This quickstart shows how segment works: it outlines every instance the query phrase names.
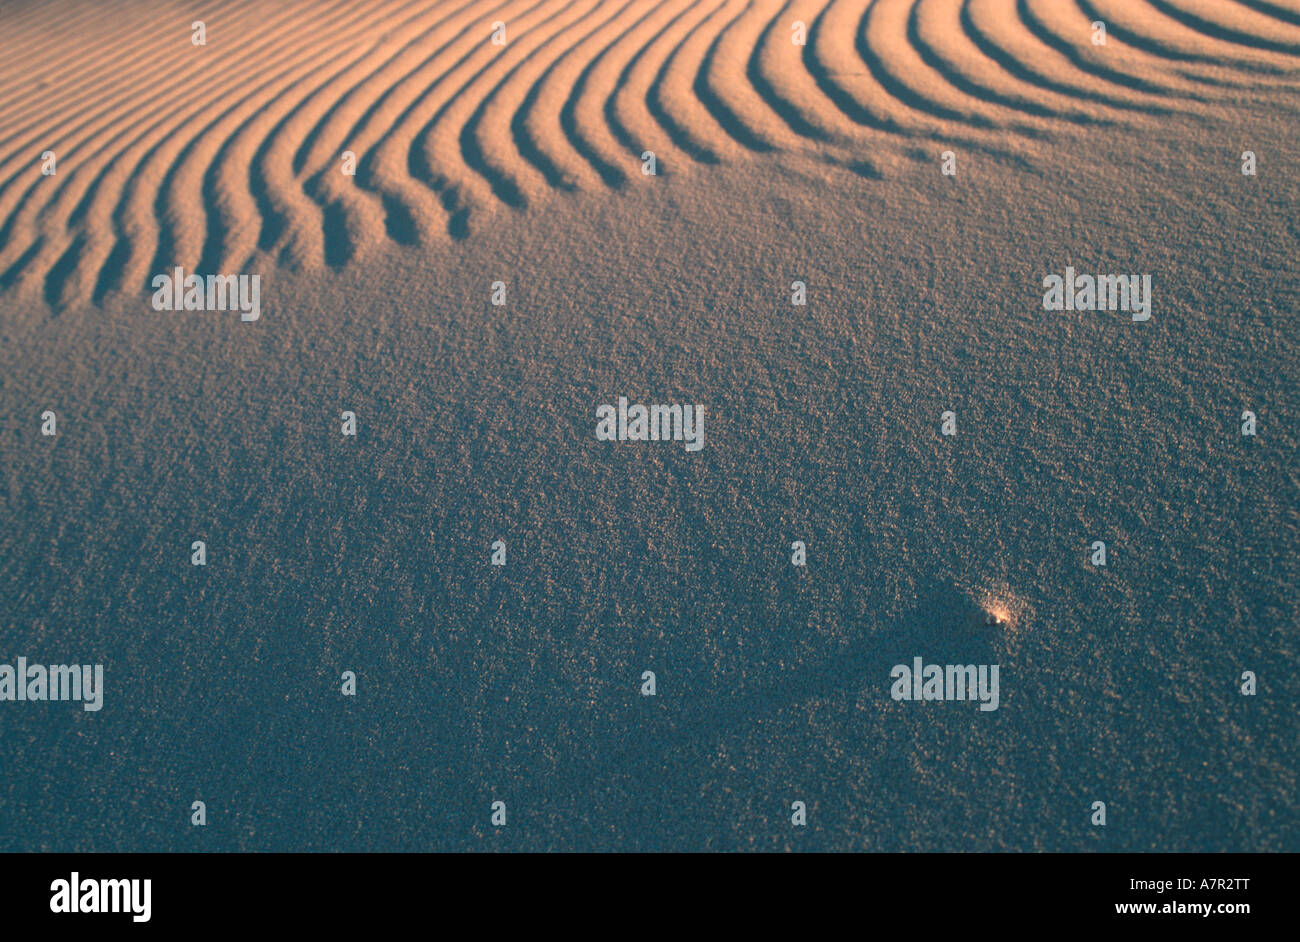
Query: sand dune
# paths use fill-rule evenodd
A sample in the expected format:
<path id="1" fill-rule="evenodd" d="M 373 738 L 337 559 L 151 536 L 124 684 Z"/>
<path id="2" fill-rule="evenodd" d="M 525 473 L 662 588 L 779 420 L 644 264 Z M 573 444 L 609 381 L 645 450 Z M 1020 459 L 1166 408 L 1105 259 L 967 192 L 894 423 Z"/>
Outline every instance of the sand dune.
<path id="1" fill-rule="evenodd" d="M 523 2 L 229 3 L 206 6 L 207 46 L 190 43 L 190 10 L 173 3 L 29 4 L 5 10 L 0 45 L 0 290 L 43 299 L 55 309 L 143 288 L 153 273 L 170 267 L 230 271 L 282 263 L 298 269 L 335 268 L 395 245 L 430 247 L 468 237 L 502 210 L 525 216 L 558 192 L 644 185 L 641 154 L 652 150 L 660 176 L 694 173 L 712 164 L 791 154 L 877 176 L 922 142 L 1032 155 L 1043 142 L 1099 125 L 1140 125 L 1172 113 L 1211 114 L 1245 87 L 1294 86 L 1300 74 L 1300 5 L 1286 0 L 868 0 L 527 0 Z M 42 176 L 40 154 L 55 152 L 58 173 Z M 340 173 L 343 151 L 356 153 L 356 176 Z M 1106 45 L 1093 44 L 1093 20 L 1107 23 Z M 805 25 L 807 44 L 792 43 L 796 21 Z M 505 25 L 505 45 L 490 41 L 497 21 Z"/>
<path id="2" fill-rule="evenodd" d="M 1207 851 L 1300 850 L 1300 742 L 1294 737 L 1300 404 L 1296 399 L 1300 0 L 17 0 L 0 4 L 0 560 L 0 662 L 104 664 L 104 710 L 0 702 L 0 785 L 0 851 L 442 849 Z M 927 663 L 1002 665 L 1001 707 L 895 701 L 891 667 Z M 153 310 L 149 279 L 176 266 L 202 274 L 261 274 L 258 312 Z M 603 439 L 594 410 L 621 399 L 703 406 L 707 445 Z M 1043 276 L 1068 270 L 1150 280 L 1148 322 L 1120 309 L 1045 309 Z M 487 825 L 494 798 L 510 802 L 509 828 Z M 188 825 L 194 799 L 208 802 L 210 826 Z M 794 799 L 808 802 L 807 830 L 789 820 Z M 1092 802 L 1107 802 L 1111 824 L 1090 824 Z M 940 174 L 943 151 L 956 151 L 958 174 Z"/>

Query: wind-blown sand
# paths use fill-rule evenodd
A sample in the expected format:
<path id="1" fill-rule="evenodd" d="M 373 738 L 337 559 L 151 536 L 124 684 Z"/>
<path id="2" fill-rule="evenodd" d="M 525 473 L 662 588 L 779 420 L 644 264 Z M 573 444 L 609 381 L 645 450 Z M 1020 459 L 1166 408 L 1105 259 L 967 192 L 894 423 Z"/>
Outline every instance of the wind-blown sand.
<path id="1" fill-rule="evenodd" d="M 0 850 L 473 849 L 1300 850 L 1297 809 L 1297 285 L 1300 4 L 1292 0 L 953 0 L 301 2 L 9 3 L 0 13 L 0 552 L 0 662 L 104 663 L 105 707 L 0 702 L 0 786 Z M 596 441 L 594 408 L 618 398 L 707 405 L 706 448 Z M 1066 268 L 1153 275 L 1152 320 L 1117 313 L 1043 310 L 1043 276 Z M 262 275 L 262 316 L 153 310 L 150 278 L 173 269 Z M 926 662 L 1001 664 L 1001 708 L 891 700 L 890 666 Z M 808 802 L 808 828 L 790 827 L 791 801 Z M 791 541 L 808 542 L 808 568 L 790 566 Z M 357 412 L 358 438 L 338 434 L 343 409 Z M 208 541 L 208 566 L 189 565 L 193 539 Z M 1106 569 L 1087 565 L 1095 539 L 1107 541 Z M 495 799 L 509 803 L 507 828 L 488 824 Z M 643 670 L 657 672 L 658 696 L 638 696 Z M 189 826 L 194 799 L 208 803 L 208 827 Z M 358 673 L 358 697 L 339 695 L 342 671 Z M 952 409 L 960 434 L 940 437 L 939 413 Z M 39 434 L 43 410 L 58 411 L 58 436 Z M 1256 439 L 1239 434 L 1244 409 L 1260 417 Z M 983 625 L 988 606 L 1006 607 L 1010 625 Z M 496 538 L 509 546 L 504 569 L 487 564 Z M 794 279 L 808 283 L 808 306 L 790 305 Z M 1259 675 L 1256 697 L 1238 692 L 1244 670 Z M 1107 827 L 1089 823 L 1095 800 L 1107 802 Z M 1258 175 L 1240 173 L 1244 150 L 1258 154 Z M 208 45 L 189 41 L 201 15 Z"/>

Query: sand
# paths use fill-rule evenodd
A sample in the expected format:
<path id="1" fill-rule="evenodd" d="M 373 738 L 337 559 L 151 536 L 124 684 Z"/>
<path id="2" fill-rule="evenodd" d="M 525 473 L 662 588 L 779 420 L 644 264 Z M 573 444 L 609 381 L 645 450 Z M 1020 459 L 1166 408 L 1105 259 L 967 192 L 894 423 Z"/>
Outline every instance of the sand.
<path id="1" fill-rule="evenodd" d="M 104 663 L 104 709 L 0 701 L 0 787 L 0 850 L 1300 850 L 1297 808 L 1297 245 L 1300 4 L 1287 0 L 867 0 L 665 3 L 532 0 L 500 3 L 205 3 L 206 46 L 191 44 L 192 7 L 175 3 L 9 3 L 0 14 L 0 600 L 0 662 Z M 595 407 L 618 399 L 707 405 L 707 445 L 596 441 Z M 1111 311 L 1044 311 L 1042 278 L 1066 268 L 1153 275 L 1152 320 Z M 891 700 L 889 670 L 912 661 L 1001 665 L 1000 708 Z M 263 315 L 152 309 L 149 279 L 171 269 L 260 275 Z M 1106 568 L 1088 565 L 1093 540 L 1108 545 Z M 508 826 L 490 826 L 492 801 L 508 803 Z M 208 565 L 191 566 L 191 541 L 207 541 Z M 340 436 L 341 411 L 356 412 L 358 436 Z M 808 566 L 789 564 L 793 540 L 807 542 Z M 794 800 L 808 804 L 808 827 L 790 826 Z M 192 801 L 207 802 L 208 825 L 190 826 Z M 1240 435 L 1242 410 L 1258 415 L 1258 436 Z M 957 413 L 958 435 L 939 435 L 943 411 Z M 496 539 L 507 542 L 507 566 L 488 564 Z M 58 412 L 57 436 L 40 434 L 44 410 Z M 640 696 L 643 671 L 656 672 L 657 696 Z M 791 305 L 792 281 L 807 283 L 807 306 Z M 1107 826 L 1091 825 L 1092 802 L 1107 802 Z M 1258 694 L 1240 694 L 1242 671 L 1257 673 Z"/>

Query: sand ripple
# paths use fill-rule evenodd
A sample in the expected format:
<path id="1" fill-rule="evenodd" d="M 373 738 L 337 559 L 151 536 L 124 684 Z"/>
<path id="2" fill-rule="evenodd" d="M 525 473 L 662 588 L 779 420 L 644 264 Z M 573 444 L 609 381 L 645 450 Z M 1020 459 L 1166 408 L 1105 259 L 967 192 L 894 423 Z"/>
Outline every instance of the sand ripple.
<path id="1" fill-rule="evenodd" d="M 466 237 L 503 213 L 527 214 L 560 192 L 645 185 L 641 154 L 653 150 L 660 176 L 703 172 L 710 165 L 786 153 L 880 178 L 926 143 L 1022 155 L 1063 134 L 1093 127 L 1140 126 L 1174 113 L 1211 116 L 1247 88 L 1294 87 L 1300 74 L 1300 4 L 1293 0 L 624 0 L 254 2 L 205 3 L 208 45 L 191 45 L 188 6 L 157 2 L 19 4 L 0 16 L 0 291 L 39 296 L 56 309 L 144 288 L 153 273 L 178 265 L 195 271 L 242 271 L 266 265 L 332 269 L 398 245 L 429 247 Z M 39 156 L 54 150 L 59 172 L 43 177 Z M 340 172 L 343 151 L 356 153 L 356 176 Z M 1092 43 L 1095 19 L 1107 24 L 1106 45 Z M 507 27 L 504 47 L 489 41 L 498 20 Z M 791 42 L 795 22 L 806 25 L 806 45 Z"/>

